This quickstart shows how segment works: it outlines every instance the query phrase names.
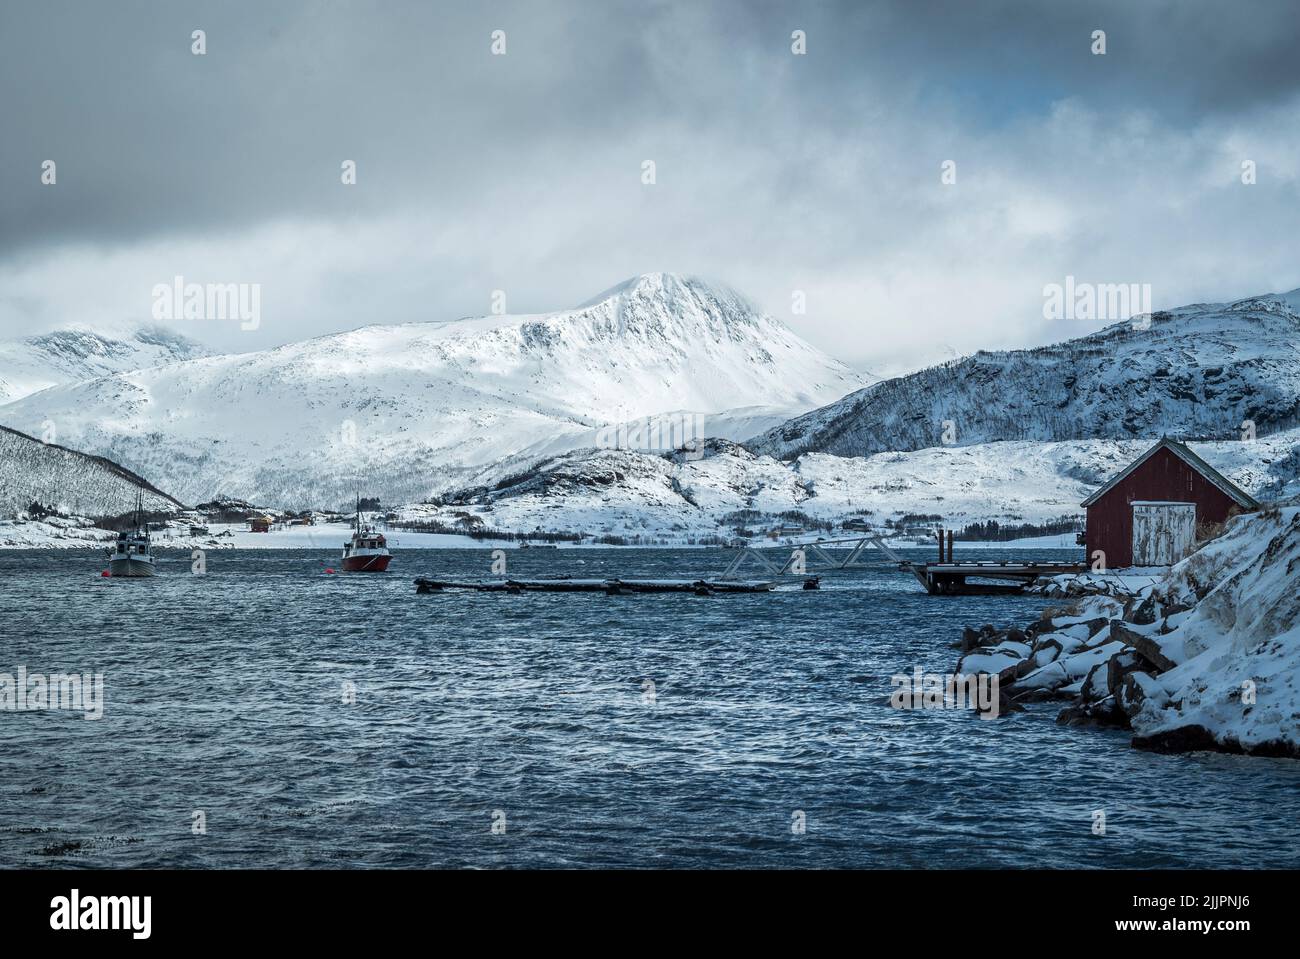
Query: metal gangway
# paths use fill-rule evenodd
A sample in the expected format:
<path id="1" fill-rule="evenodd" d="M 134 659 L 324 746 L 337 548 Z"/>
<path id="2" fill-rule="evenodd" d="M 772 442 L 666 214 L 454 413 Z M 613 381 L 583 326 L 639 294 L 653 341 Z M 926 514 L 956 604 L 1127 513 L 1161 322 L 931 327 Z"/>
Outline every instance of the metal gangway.
<path id="1" fill-rule="evenodd" d="M 912 561 L 905 559 L 884 543 L 878 535 L 865 535 L 856 537 L 768 546 L 747 545 L 740 548 L 725 570 L 717 578 L 723 581 L 736 579 L 745 565 L 757 565 L 763 573 L 773 576 L 813 576 L 826 572 L 864 567 L 863 555 L 869 547 L 874 547 L 901 570 L 911 571 L 928 591 L 931 584 Z M 831 555 L 829 548 L 846 554 L 839 557 Z M 778 563 L 779 554 L 788 551 L 788 556 Z"/>

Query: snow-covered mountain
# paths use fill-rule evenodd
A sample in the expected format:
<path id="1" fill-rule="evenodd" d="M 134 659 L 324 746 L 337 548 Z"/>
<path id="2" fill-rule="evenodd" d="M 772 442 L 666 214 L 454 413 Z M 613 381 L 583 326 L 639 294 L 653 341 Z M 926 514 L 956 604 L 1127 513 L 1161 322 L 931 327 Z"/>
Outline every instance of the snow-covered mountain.
<path id="1" fill-rule="evenodd" d="M 623 283 L 577 309 L 558 313 L 368 327 L 254 353 L 200 358 L 56 387 L 0 407 L 0 423 L 36 433 L 46 420 L 55 424 L 60 442 L 122 462 L 185 501 L 196 502 L 221 494 L 287 506 L 327 505 L 347 501 L 357 489 L 391 502 L 414 501 L 461 483 L 511 456 L 513 465 L 591 443 L 602 427 L 656 417 L 683 424 L 679 432 L 742 437 L 860 387 L 867 379 L 824 355 L 730 289 L 671 274 L 646 274 Z"/>
<path id="2" fill-rule="evenodd" d="M 1125 321 L 1090 335 L 1043 348 L 1005 352 L 985 352 L 873 385 L 752 438 L 753 449 L 787 459 L 812 450 L 846 456 L 873 454 L 885 450 L 915 450 L 944 444 L 946 424 L 952 422 L 947 441 L 958 446 L 1000 440 L 1040 440 L 1156 438 L 1162 435 L 1229 438 L 1241 434 L 1248 419 L 1260 435 L 1300 425 L 1300 289 L 1286 294 L 1254 297 L 1229 304 L 1197 304 L 1153 315 L 1146 329 Z"/>
<path id="3" fill-rule="evenodd" d="M 66 514 L 97 517 L 122 515 L 135 507 L 137 489 L 143 489 L 143 508 L 152 512 L 179 511 L 181 504 L 159 491 L 135 474 L 104 458 L 86 455 L 0 426 L 0 517 L 7 518 L 26 512 L 34 502 Z"/>
<path id="4" fill-rule="evenodd" d="M 210 355 L 210 351 L 200 343 L 161 326 L 148 325 L 122 331 L 70 328 L 14 340 L 0 341 L 0 402 L 9 402 L 52 386 L 77 382 L 109 374 L 141 369 Z"/>
<path id="5" fill-rule="evenodd" d="M 458 527 L 526 533 L 535 529 L 667 541 L 734 536 L 738 526 L 764 532 L 786 519 L 840 522 L 856 516 L 879 528 L 909 516 L 941 516 L 950 529 L 995 519 L 1000 525 L 1043 524 L 1065 517 L 1081 516 L 1080 501 L 1151 445 L 1148 440 L 1003 441 L 966 447 L 941 447 L 847 458 L 812 452 L 787 463 L 728 442 L 710 440 L 699 459 L 677 453 L 657 456 L 623 450 L 584 450 L 567 453 L 488 487 L 461 491 L 440 505 L 412 506 L 402 512 L 407 519 Z M 1247 442 L 1237 440 L 1191 444 L 1194 450 L 1244 489 L 1268 499 L 1300 493 L 1300 428 Z"/>

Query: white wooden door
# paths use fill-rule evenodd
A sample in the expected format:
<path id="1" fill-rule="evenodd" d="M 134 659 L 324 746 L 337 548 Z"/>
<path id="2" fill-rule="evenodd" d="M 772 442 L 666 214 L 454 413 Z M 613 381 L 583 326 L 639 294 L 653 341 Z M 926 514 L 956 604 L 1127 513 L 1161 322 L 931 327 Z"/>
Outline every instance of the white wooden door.
<path id="1" fill-rule="evenodd" d="M 1195 543 L 1196 504 L 1176 502 L 1133 502 L 1132 507 L 1132 564 L 1139 567 L 1174 565 L 1193 551 Z"/>

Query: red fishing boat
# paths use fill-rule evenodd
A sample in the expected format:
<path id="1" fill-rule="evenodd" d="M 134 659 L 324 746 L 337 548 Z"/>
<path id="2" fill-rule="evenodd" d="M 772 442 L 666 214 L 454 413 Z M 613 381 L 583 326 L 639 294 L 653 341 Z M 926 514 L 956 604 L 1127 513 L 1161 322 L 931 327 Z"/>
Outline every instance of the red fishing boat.
<path id="1" fill-rule="evenodd" d="M 350 541 L 345 544 L 342 559 L 342 567 L 344 571 L 359 572 L 363 571 L 376 572 L 386 571 L 392 558 L 383 535 L 364 523 L 358 496 L 356 519 L 356 524 Z"/>

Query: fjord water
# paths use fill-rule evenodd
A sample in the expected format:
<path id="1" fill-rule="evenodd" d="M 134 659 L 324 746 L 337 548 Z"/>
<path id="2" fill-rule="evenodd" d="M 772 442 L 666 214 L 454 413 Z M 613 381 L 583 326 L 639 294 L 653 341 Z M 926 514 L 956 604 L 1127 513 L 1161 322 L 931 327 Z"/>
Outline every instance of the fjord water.
<path id="1" fill-rule="evenodd" d="M 900 711 L 888 706 L 892 674 L 952 671 L 962 625 L 1029 623 L 1044 603 L 1028 596 L 928 598 L 912 578 L 883 563 L 824 579 L 823 589 L 752 596 L 413 593 L 412 576 L 488 576 L 487 550 L 401 550 L 387 575 L 327 575 L 337 551 L 212 551 L 205 575 L 191 575 L 189 553 L 160 553 L 158 579 L 102 580 L 98 552 L 0 551 L 0 673 L 104 672 L 106 703 L 102 720 L 58 711 L 0 711 L 0 867 L 1297 867 L 1300 863 L 1296 818 L 1300 763 L 1207 754 L 1164 756 L 1133 751 L 1124 732 L 1057 727 L 1055 703 L 989 722 L 960 710 Z M 692 577 L 717 573 L 724 559 L 717 551 L 606 550 L 510 551 L 510 575 Z M 1097 810 L 1105 812 L 1105 835 L 1094 833 Z M 1048 550 L 1024 558 L 1065 558 Z M 207 833 L 192 828 L 201 810 Z"/>

